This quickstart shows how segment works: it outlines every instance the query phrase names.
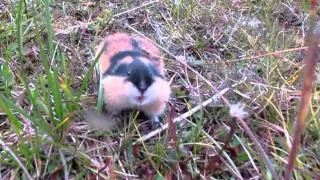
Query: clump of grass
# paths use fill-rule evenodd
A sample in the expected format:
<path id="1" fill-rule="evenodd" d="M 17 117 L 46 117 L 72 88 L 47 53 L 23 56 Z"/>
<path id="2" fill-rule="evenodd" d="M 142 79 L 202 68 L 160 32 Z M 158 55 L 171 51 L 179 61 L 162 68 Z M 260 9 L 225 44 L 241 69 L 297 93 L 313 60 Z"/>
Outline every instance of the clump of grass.
<path id="1" fill-rule="evenodd" d="M 52 22 L 51 9 L 49 5 L 49 1 L 44 1 L 44 4 L 37 4 L 35 9 L 30 9 L 36 16 L 40 15 L 36 9 L 44 9 L 44 18 L 39 20 L 35 19 L 28 25 L 33 27 L 34 32 L 29 32 L 23 24 L 28 17 L 24 13 L 28 7 L 26 7 L 24 1 L 20 1 L 17 8 L 15 19 L 16 32 L 17 36 L 12 35 L 11 39 L 16 39 L 18 50 L 18 56 L 14 59 L 10 59 L 15 56 L 9 57 L 1 66 L 1 75 L 3 84 L 2 88 L 7 94 L 1 94 L 1 101 L 0 105 L 1 109 L 9 121 L 17 137 L 16 145 L 13 147 L 13 151 L 28 168 L 24 171 L 36 169 L 32 174 L 34 178 L 47 177 L 53 172 L 48 172 L 44 167 L 40 167 L 39 162 L 47 162 L 47 167 L 51 167 L 60 164 L 60 160 L 67 166 L 64 153 L 54 155 L 50 155 L 48 147 L 58 150 L 63 146 L 67 147 L 64 138 L 64 134 L 71 120 L 80 108 L 79 103 L 80 96 L 86 89 L 89 77 L 92 72 L 92 67 L 84 77 L 85 80 L 77 92 L 71 88 L 71 80 L 68 75 L 69 74 L 65 59 L 66 55 L 58 48 L 58 42 L 55 42 Z M 38 71 L 35 67 L 33 72 L 27 73 L 24 64 L 25 61 L 32 60 L 24 53 L 27 48 L 23 45 L 26 41 L 24 33 L 34 33 L 34 38 L 28 44 L 38 47 L 39 52 L 31 52 L 33 56 L 37 57 L 35 60 L 40 67 Z M 17 176 L 21 175 L 22 171 L 19 171 L 21 164 L 17 159 L 7 155 L 6 158 L 1 160 L 5 164 L 10 164 L 12 169 L 18 170 Z M 15 92 L 25 94 L 21 97 L 11 94 L 15 91 L 12 86 L 19 86 L 24 92 Z M 20 66 L 13 65 L 16 71 L 14 75 L 10 70 L 10 66 L 15 60 Z M 42 29 L 42 25 L 46 27 L 45 33 L 47 37 L 45 38 L 37 30 Z M 18 104 L 16 100 L 22 98 Z M 65 175 L 67 175 L 67 168 L 65 168 Z M 8 138 L 2 135 L 2 139 Z"/>

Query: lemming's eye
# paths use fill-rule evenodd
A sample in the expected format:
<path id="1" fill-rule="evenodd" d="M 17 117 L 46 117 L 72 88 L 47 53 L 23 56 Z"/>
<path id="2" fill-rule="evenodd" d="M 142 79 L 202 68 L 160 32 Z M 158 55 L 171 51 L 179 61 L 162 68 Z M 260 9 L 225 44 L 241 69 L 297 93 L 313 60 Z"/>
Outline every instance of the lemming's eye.
<path id="1" fill-rule="evenodd" d="M 131 71 L 127 71 L 127 74 L 128 76 L 131 75 Z"/>

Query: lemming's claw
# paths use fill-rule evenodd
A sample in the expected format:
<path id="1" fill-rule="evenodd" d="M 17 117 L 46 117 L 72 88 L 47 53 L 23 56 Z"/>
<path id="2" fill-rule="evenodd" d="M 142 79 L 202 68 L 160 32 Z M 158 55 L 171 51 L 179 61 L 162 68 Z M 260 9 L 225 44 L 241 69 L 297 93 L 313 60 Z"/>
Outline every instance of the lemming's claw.
<path id="1" fill-rule="evenodd" d="M 114 111 L 110 114 L 113 116 L 119 116 L 121 114 L 120 111 Z"/>
<path id="2" fill-rule="evenodd" d="M 155 129 L 162 126 L 162 123 L 160 122 L 159 117 L 155 115 L 151 115 L 151 119 L 152 129 Z"/>

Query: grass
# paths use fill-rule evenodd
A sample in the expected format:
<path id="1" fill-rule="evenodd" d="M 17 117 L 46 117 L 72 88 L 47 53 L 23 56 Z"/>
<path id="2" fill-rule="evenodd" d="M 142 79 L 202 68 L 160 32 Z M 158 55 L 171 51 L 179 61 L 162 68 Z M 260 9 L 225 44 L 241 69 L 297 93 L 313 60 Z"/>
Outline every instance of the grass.
<path id="1" fill-rule="evenodd" d="M 137 1 L 120 1 L 116 3 L 107 1 L 57 2 L 33 0 L 33 2 L 25 1 L 4 1 L 0 7 L 0 179 L 24 177 L 28 179 L 64 178 L 69 179 L 87 179 L 97 177 L 115 179 L 167 179 L 174 176 L 186 179 L 250 179 L 274 179 L 274 173 L 270 171 L 272 167 L 280 178 L 284 177 L 295 131 L 294 127 L 297 116 L 302 87 L 302 70 L 306 47 L 305 41 L 309 24 L 310 2 L 306 1 L 297 2 L 291 1 L 199 1 L 193 0 L 173 1 L 150 1 L 142 4 Z M 97 101 L 98 88 L 94 86 L 91 75 L 96 63 L 94 48 L 100 38 L 112 32 L 117 31 L 142 34 L 156 42 L 161 48 L 165 59 L 168 79 L 172 81 L 172 94 L 167 113 L 160 119 L 170 123 L 165 130 L 157 132 L 151 130 L 149 124 L 135 112 L 129 113 L 116 130 L 107 132 L 92 132 L 83 117 L 83 110 L 92 107 L 101 107 L 101 101 Z M 314 179 L 320 177 L 320 131 L 318 97 L 319 82 L 316 78 L 313 86 L 308 115 L 298 148 L 293 175 L 293 179 Z M 228 104 L 242 103 L 246 105 L 244 111 L 250 115 L 246 117 L 230 114 Z M 206 101 L 216 94 L 215 90 L 226 90 L 223 98 Z M 185 118 L 173 123 L 183 113 Z M 269 162 L 262 156 L 265 152 Z M 317 65 L 315 76 L 319 76 Z"/>

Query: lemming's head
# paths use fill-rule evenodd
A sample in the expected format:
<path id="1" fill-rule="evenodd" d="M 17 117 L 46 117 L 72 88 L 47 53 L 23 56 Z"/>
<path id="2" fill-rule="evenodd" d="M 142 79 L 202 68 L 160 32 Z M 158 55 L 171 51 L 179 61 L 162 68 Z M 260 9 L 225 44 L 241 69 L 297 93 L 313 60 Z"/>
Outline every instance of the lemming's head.
<path id="1" fill-rule="evenodd" d="M 122 92 L 122 96 L 127 98 L 128 103 L 134 106 L 141 106 L 146 105 L 152 102 L 159 94 L 158 83 L 162 78 L 159 72 L 156 68 L 147 58 L 143 57 L 127 57 L 118 62 L 115 66 L 111 67 L 109 73 L 105 78 L 111 78 L 113 77 L 117 79 L 123 83 L 120 85 L 120 82 L 114 82 L 113 85 L 119 84 L 120 86 L 122 87 L 115 88 L 114 91 L 119 91 L 115 94 Z"/>

